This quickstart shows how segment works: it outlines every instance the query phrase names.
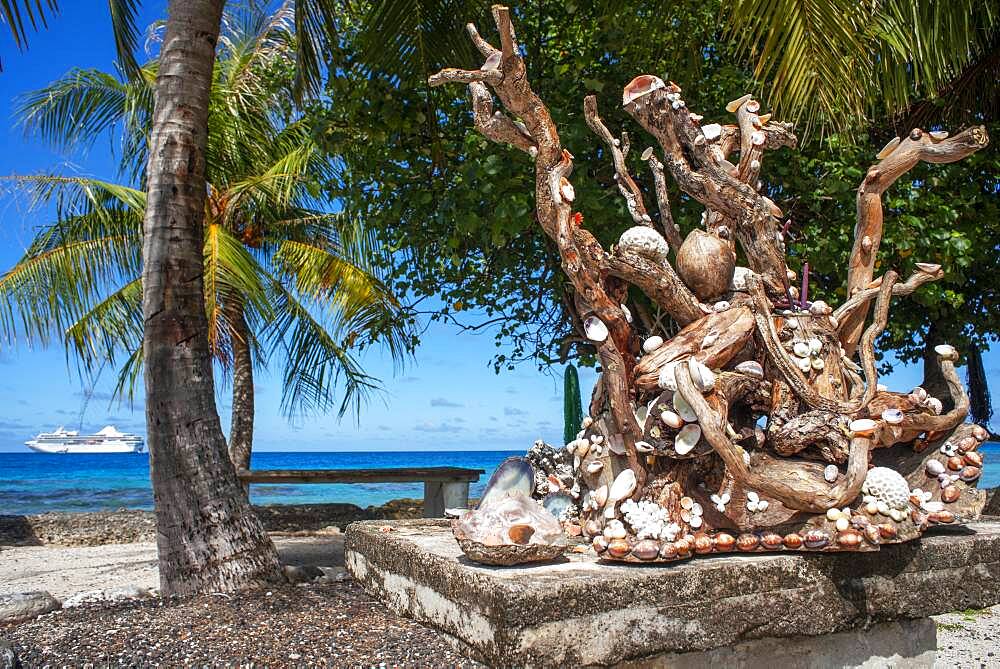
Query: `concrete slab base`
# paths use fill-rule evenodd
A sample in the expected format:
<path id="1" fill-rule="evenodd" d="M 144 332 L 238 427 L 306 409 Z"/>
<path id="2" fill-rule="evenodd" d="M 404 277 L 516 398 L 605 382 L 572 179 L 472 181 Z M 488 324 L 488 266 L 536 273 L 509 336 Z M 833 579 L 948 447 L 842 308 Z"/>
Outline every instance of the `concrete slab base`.
<path id="1" fill-rule="evenodd" d="M 722 663 L 727 667 L 927 667 L 933 663 L 936 635 L 930 614 L 1000 604 L 1000 518 L 899 545 L 885 546 L 877 553 L 796 554 L 711 556 L 668 566 L 603 563 L 592 553 L 571 553 L 561 561 L 534 566 L 490 567 L 471 563 L 463 556 L 445 521 L 373 521 L 351 524 L 346 537 L 346 565 L 358 581 L 395 611 L 418 620 L 460 640 L 472 656 L 496 667 L 620 666 L 625 667 L 702 667 Z"/>

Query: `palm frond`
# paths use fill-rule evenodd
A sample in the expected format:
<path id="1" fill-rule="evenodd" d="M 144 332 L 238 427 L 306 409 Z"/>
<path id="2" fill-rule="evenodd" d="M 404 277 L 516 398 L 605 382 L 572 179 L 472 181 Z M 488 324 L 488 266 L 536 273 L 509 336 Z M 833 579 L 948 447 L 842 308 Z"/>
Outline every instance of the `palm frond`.
<path id="1" fill-rule="evenodd" d="M 122 352 L 131 353 L 142 346 L 144 323 L 142 309 L 142 279 L 137 277 L 118 288 L 79 315 L 75 321 L 66 328 L 64 337 L 69 350 L 74 351 L 83 368 L 89 372 L 106 362 L 114 364 Z"/>
<path id="2" fill-rule="evenodd" d="M 314 96 L 319 90 L 324 65 L 322 56 L 324 44 L 334 44 L 337 40 L 337 27 L 340 19 L 341 3 L 334 0 L 298 0 L 295 4 L 296 63 L 293 90 L 298 101 Z"/>
<path id="3" fill-rule="evenodd" d="M 55 15 L 58 11 L 56 0 L 0 0 L 0 13 L 10 29 L 16 45 L 22 49 L 27 47 L 27 28 L 37 31 L 41 27 L 46 27 L 49 16 Z"/>
<path id="4" fill-rule="evenodd" d="M 139 65 L 135 57 L 135 51 L 138 45 L 139 33 L 136 22 L 138 10 L 138 0 L 108 0 L 113 33 L 115 41 L 118 61 L 126 75 L 130 77 L 139 72 Z"/>

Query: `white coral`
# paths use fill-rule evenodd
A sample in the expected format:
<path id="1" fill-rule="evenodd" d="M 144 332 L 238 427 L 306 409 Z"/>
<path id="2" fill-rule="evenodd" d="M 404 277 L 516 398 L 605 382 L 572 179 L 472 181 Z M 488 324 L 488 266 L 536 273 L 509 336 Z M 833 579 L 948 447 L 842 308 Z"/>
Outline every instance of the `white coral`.
<path id="1" fill-rule="evenodd" d="M 910 488 L 905 478 L 896 471 L 886 467 L 876 467 L 868 471 L 862 490 L 866 494 L 872 496 L 878 501 L 882 501 L 891 509 L 907 510 L 909 505 Z"/>
<path id="2" fill-rule="evenodd" d="M 651 227 L 643 226 L 634 226 L 625 231 L 620 237 L 618 245 L 621 250 L 638 254 L 658 262 L 664 261 L 669 253 L 669 245 L 662 235 Z"/>

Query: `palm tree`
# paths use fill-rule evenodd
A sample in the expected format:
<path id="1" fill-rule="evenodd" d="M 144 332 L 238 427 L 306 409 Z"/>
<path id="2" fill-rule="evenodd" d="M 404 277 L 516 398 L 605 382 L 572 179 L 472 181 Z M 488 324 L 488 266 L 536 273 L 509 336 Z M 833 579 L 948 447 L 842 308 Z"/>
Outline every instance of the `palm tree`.
<path id="1" fill-rule="evenodd" d="M 381 251 L 350 215 L 323 213 L 314 194 L 315 185 L 328 177 L 335 164 L 317 151 L 306 119 L 282 120 L 281 105 L 289 89 L 274 82 L 285 80 L 295 44 L 291 30 L 291 12 L 286 6 L 271 17 L 251 10 L 226 15 L 208 103 L 208 134 L 204 156 L 208 183 L 200 260 L 208 350 L 233 384 L 233 413 L 229 449 L 236 467 L 248 468 L 253 431 L 253 371 L 277 356 L 283 365 L 283 406 L 289 414 L 327 409 L 340 397 L 339 413 L 356 410 L 378 385 L 349 354 L 350 347 L 380 341 L 398 362 L 412 343 L 406 318 L 375 272 Z M 36 202 L 55 202 L 59 220 L 41 230 L 21 261 L 0 279 L 0 295 L 7 297 L 0 324 L 9 337 L 18 331 L 45 341 L 55 332 L 64 337 L 87 371 L 124 359 L 119 378 L 119 391 L 130 392 L 143 363 L 142 260 L 139 251 L 147 199 L 142 190 L 92 179 L 43 176 L 18 179 Z M 24 125 L 63 147 L 85 144 L 115 128 L 121 131 L 121 172 L 144 182 L 154 83 L 160 63 L 152 60 L 130 78 L 81 69 L 24 98 L 20 112 Z"/>

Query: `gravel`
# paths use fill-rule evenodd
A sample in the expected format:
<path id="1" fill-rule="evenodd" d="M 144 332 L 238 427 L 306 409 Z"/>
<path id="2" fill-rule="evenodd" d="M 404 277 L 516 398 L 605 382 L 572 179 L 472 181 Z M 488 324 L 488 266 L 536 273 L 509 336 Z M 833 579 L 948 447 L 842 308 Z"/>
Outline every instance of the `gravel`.
<path id="1" fill-rule="evenodd" d="M 996 668 L 1000 666 L 1000 605 L 985 609 L 952 613 L 933 617 L 937 625 L 938 654 L 935 669 L 949 669 L 956 668 L 965 669 Z"/>
<path id="2" fill-rule="evenodd" d="M 106 608 L 86 606 L 56 612 L 11 629 L 0 628 L 0 635 L 12 642 L 25 667 L 147 666 L 278 667 L 482 667 L 457 653 L 443 636 L 417 623 L 392 614 L 352 581 L 331 584 L 287 585 L 235 595 L 210 595 L 175 601 L 144 600 Z"/>

